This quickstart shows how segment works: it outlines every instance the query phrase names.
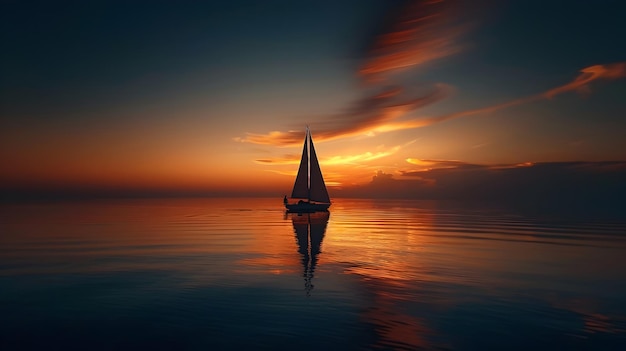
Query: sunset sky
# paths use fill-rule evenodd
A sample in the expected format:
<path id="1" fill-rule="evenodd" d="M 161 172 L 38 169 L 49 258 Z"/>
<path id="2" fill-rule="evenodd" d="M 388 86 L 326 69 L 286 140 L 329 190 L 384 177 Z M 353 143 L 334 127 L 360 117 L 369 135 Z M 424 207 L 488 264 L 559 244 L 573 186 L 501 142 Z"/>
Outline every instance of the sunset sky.
<path id="1" fill-rule="evenodd" d="M 626 157 L 626 1 L 494 1 L 395 1 L 389 0 L 269 1 L 3 1 L 0 12 L 2 53 L 0 57 L 0 189 L 7 191 L 66 189 L 134 189 L 239 193 L 289 193 L 296 173 L 306 124 L 310 125 L 324 176 L 331 192 L 370 182 L 375 174 L 391 179 L 417 179 L 429 184 L 428 172 L 474 168 L 505 169 L 580 161 L 623 168 Z"/>

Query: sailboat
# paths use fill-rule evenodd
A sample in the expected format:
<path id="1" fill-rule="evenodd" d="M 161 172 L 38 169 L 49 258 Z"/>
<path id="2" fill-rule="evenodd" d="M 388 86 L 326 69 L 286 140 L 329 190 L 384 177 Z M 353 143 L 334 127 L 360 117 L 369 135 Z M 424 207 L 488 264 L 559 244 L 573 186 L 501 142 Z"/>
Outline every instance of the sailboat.
<path id="1" fill-rule="evenodd" d="M 295 199 L 299 201 L 290 204 L 285 196 L 284 202 L 286 207 L 289 212 L 307 212 L 326 211 L 331 204 L 315 151 L 310 131 L 307 125 L 301 161 L 290 199 Z"/>

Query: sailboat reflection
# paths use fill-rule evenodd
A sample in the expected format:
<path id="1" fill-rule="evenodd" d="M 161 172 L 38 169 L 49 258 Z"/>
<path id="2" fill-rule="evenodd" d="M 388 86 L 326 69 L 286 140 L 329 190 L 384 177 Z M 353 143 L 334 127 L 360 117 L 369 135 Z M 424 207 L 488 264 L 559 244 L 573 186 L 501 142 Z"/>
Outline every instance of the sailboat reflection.
<path id="1" fill-rule="evenodd" d="M 289 213 L 293 224 L 295 237 L 298 245 L 298 251 L 302 256 L 302 262 L 304 270 L 303 275 L 305 279 L 305 290 L 308 297 L 313 287 L 312 280 L 317 262 L 317 256 L 321 251 L 321 246 L 325 233 L 330 213 L 328 212 L 315 212 L 313 213 Z"/>

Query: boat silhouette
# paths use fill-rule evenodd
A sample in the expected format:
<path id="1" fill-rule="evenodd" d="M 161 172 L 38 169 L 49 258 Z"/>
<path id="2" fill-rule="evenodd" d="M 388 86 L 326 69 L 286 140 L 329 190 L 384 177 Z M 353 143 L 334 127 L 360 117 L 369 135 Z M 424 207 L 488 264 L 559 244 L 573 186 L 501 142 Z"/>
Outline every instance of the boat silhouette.
<path id="1" fill-rule="evenodd" d="M 331 204 L 330 200 L 316 154 L 310 130 L 307 125 L 301 160 L 297 175 L 291 195 L 292 202 L 290 202 L 285 195 L 284 202 L 285 206 L 289 212 L 307 212 L 326 211 Z M 297 203 L 292 201 L 297 199 Z"/>

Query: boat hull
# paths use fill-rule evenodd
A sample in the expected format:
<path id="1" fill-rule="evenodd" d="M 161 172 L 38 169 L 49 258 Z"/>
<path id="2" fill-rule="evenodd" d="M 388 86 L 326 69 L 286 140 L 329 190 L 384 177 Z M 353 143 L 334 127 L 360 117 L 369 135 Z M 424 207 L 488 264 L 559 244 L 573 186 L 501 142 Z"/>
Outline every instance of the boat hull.
<path id="1" fill-rule="evenodd" d="M 295 212 L 299 213 L 310 212 L 316 212 L 327 211 L 331 204 L 329 203 L 320 203 L 300 202 L 302 203 L 288 204 L 284 204 L 288 212 Z"/>

